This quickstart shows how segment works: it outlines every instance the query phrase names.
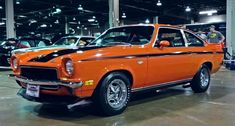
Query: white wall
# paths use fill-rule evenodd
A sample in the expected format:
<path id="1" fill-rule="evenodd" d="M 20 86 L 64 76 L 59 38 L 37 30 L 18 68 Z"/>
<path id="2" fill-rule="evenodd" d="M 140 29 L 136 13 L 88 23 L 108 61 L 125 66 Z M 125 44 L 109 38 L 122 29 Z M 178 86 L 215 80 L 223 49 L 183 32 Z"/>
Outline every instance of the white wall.
<path id="1" fill-rule="evenodd" d="M 199 19 L 198 23 L 213 23 L 222 22 L 226 22 L 226 15 L 219 15 L 207 16 L 208 15 L 199 17 Z"/>

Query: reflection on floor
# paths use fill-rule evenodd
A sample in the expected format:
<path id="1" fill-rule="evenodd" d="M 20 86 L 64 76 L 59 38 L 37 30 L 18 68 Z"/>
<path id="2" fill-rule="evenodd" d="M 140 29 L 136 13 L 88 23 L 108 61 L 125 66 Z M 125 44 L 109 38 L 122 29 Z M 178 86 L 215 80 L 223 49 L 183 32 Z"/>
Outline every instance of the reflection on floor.
<path id="1" fill-rule="evenodd" d="M 6 75 L 11 72 L 0 69 L 0 80 L 1 78 L 0 87 L 0 126 L 74 126 L 123 126 L 127 125 L 140 126 L 144 125 L 147 126 L 154 126 L 158 125 L 163 126 L 216 126 L 235 126 L 235 119 L 234 121 L 235 114 L 235 71 L 228 71 L 224 69 L 212 76 L 211 86 L 207 93 L 197 94 L 193 93 L 190 88 L 184 90 L 181 86 L 159 91 L 161 92 L 151 91 L 134 94 L 127 110 L 121 115 L 110 117 L 101 117 L 96 115 L 92 106 L 81 107 L 74 110 L 68 110 L 61 106 L 42 105 L 37 103 L 29 102 L 16 95 L 19 88 L 17 84 L 13 80 L 9 80 Z"/>

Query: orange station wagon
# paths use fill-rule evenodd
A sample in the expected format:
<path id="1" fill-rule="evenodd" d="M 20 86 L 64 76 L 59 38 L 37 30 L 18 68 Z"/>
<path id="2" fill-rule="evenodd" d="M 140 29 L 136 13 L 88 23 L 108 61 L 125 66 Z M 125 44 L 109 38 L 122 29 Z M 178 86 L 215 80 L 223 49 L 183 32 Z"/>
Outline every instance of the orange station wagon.
<path id="1" fill-rule="evenodd" d="M 168 25 L 153 24 L 151 25 L 132 25 L 113 28 L 109 29 L 87 46 L 74 48 L 74 47 L 55 48 L 34 50 L 26 53 L 15 53 L 11 59 L 11 64 L 14 74 L 8 76 L 15 79 L 18 84 L 22 87 L 18 93 L 22 97 L 31 101 L 46 103 L 73 105 L 78 105 L 85 101 L 92 101 L 104 115 L 114 115 L 122 113 L 126 108 L 130 98 L 131 93 L 151 89 L 156 89 L 185 84 L 191 87 L 193 91 L 197 93 L 204 92 L 208 89 L 210 81 L 210 75 L 218 71 L 222 63 L 223 57 L 222 49 L 220 44 L 210 44 L 204 41 L 191 32 L 183 29 Z"/>

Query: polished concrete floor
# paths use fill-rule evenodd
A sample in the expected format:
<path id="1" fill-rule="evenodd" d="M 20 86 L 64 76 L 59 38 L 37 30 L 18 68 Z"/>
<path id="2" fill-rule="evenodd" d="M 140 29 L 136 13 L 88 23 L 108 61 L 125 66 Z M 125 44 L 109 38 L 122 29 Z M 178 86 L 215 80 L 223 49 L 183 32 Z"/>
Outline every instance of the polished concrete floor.
<path id="1" fill-rule="evenodd" d="M 9 80 L 7 76 L 10 72 L 0 68 L 0 126 L 123 126 L 127 125 L 140 126 L 213 126 L 235 126 L 235 72 L 222 69 L 219 72 L 212 76 L 211 86 L 207 93 L 195 94 L 190 89 L 184 89 L 180 87 L 171 88 L 167 90 L 163 90 L 159 92 L 147 92 L 135 94 L 127 110 L 121 115 L 110 117 L 105 117 L 97 116 L 93 111 L 91 106 L 83 107 L 70 111 L 66 109 L 57 107 L 53 107 L 27 101 L 16 95 L 19 87 L 13 80 Z"/>

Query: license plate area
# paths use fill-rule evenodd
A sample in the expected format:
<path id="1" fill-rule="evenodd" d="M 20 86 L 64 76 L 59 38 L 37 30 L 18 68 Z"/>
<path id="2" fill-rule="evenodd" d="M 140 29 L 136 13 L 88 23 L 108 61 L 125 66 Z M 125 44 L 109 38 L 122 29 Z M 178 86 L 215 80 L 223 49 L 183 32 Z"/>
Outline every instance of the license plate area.
<path id="1" fill-rule="evenodd" d="M 39 97 L 40 87 L 39 85 L 33 85 L 27 84 L 26 93 L 26 95 L 33 97 Z"/>

